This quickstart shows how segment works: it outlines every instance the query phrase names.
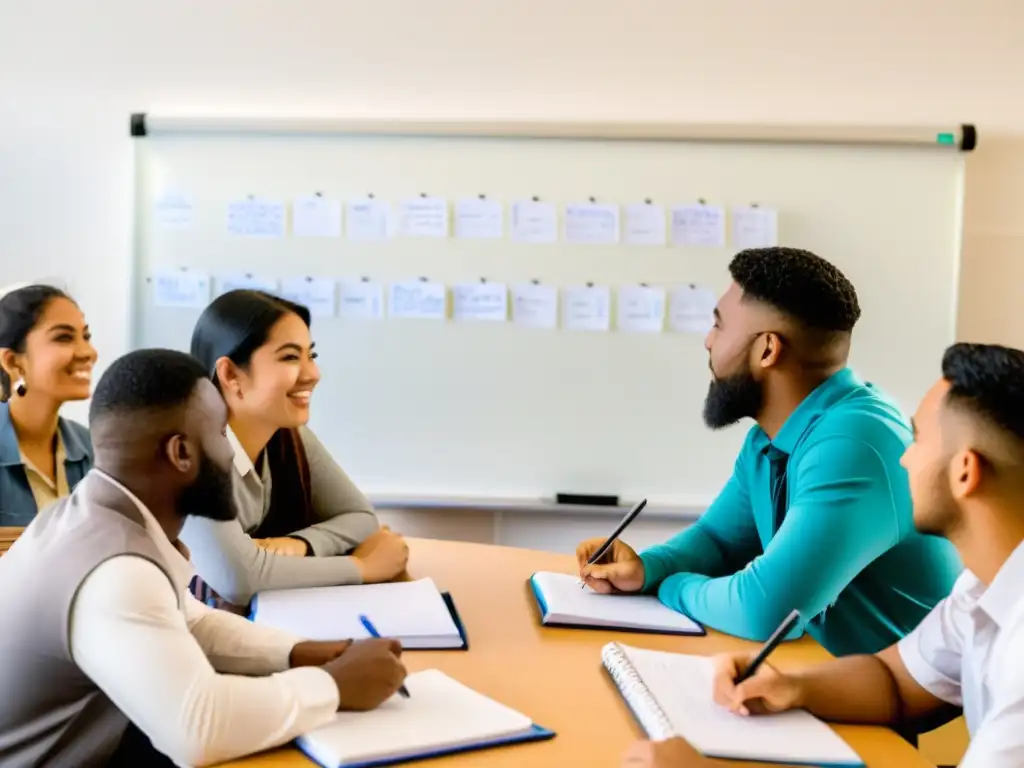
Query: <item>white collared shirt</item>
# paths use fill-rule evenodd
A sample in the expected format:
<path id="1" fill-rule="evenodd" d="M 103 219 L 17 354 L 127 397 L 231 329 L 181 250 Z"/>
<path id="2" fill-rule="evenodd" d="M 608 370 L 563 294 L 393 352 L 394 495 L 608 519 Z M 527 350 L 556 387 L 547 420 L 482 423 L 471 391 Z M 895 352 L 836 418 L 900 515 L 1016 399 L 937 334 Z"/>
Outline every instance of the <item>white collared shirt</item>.
<path id="1" fill-rule="evenodd" d="M 964 571 L 956 582 L 950 595 L 936 606 L 916 629 L 898 644 L 900 655 L 909 672 L 920 685 L 939 699 L 964 708 L 964 716 L 972 739 L 960 768 L 1019 768 L 1024 765 L 1024 546 L 1022 542 L 1009 557 L 988 587 L 969 571 Z"/>
<path id="2" fill-rule="evenodd" d="M 327 671 L 312 667 L 289 669 L 290 650 L 300 638 L 250 622 L 231 613 L 209 609 L 191 596 L 187 587 L 195 571 L 173 544 L 142 502 L 117 481 L 96 469 L 92 472 L 115 485 L 135 502 L 155 543 L 172 572 L 173 590 L 162 570 L 147 559 L 127 554 L 103 562 L 82 582 L 71 610 L 69 635 L 71 653 L 75 662 L 151 740 L 156 748 L 180 765 L 208 765 L 287 743 L 300 734 L 331 721 L 339 705 L 337 686 Z"/>

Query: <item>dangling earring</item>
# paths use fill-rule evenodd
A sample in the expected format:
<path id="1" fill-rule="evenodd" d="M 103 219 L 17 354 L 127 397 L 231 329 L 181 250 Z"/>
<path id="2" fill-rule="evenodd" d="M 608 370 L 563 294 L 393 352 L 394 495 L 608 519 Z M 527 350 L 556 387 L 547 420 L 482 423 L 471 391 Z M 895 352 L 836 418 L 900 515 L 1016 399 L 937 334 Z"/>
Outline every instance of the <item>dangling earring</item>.
<path id="1" fill-rule="evenodd" d="M 19 378 L 15 384 L 14 389 L 16 393 L 19 397 L 25 397 L 27 390 L 24 379 L 23 377 Z"/>

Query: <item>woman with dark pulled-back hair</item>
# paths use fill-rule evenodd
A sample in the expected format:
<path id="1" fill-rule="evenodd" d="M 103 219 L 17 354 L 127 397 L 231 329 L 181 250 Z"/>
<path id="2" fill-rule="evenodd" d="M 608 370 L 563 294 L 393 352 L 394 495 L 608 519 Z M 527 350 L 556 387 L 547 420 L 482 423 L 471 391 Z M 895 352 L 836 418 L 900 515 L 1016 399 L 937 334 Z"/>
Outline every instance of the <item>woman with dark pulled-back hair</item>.
<path id="1" fill-rule="evenodd" d="M 42 508 L 69 494 L 92 466 L 92 452 L 88 429 L 59 415 L 59 410 L 65 402 L 86 400 L 90 397 L 91 374 L 97 355 L 82 311 L 65 292 L 53 286 L 37 284 L 13 287 L 0 296 L 0 526 L 26 527 Z"/>
<path id="2" fill-rule="evenodd" d="M 237 520 L 225 522 L 189 516 L 180 537 L 189 549 L 199 578 L 195 588 L 200 599 L 244 610 L 256 593 L 264 590 L 390 581 L 404 573 L 409 551 L 403 537 L 381 528 L 370 504 L 308 427 L 310 398 L 320 378 L 310 332 L 310 314 L 307 308 L 259 290 L 234 290 L 217 297 L 202 313 L 192 335 L 191 352 L 206 368 L 228 407 L 228 436 L 235 450 L 233 481 Z"/>

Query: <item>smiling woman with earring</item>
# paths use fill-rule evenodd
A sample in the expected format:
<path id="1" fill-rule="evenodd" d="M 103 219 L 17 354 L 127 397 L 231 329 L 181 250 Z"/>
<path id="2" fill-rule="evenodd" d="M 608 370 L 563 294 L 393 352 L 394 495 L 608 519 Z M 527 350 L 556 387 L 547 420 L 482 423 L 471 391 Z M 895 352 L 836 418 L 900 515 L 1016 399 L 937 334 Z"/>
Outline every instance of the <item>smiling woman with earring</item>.
<path id="1" fill-rule="evenodd" d="M 40 509 L 69 493 L 92 466 L 92 453 L 88 430 L 83 425 L 59 417 L 59 409 L 65 402 L 86 400 L 90 395 L 91 373 L 97 357 L 83 313 L 74 301 L 60 289 L 47 285 L 28 285 L 9 290 L 0 297 L 0 526 L 26 527 Z"/>
<path id="2" fill-rule="evenodd" d="M 235 450 L 233 481 L 237 519 L 225 523 L 190 516 L 181 534 L 201 580 L 196 586 L 197 598 L 243 612 L 255 593 L 264 590 L 389 581 L 404 574 L 409 549 L 402 537 L 380 527 L 371 505 L 307 426 L 311 396 L 320 379 L 310 328 L 308 308 L 255 290 L 234 290 L 217 297 L 202 313 L 192 335 L 191 352 L 205 367 L 229 408 L 228 436 Z"/>

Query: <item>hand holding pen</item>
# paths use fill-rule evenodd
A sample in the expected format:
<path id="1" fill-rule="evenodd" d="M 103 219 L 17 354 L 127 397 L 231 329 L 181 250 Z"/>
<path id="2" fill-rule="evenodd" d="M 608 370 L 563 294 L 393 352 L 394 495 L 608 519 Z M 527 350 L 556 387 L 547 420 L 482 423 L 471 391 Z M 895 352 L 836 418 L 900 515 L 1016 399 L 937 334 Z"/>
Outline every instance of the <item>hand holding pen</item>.
<path id="1" fill-rule="evenodd" d="M 380 634 L 373 623 L 372 623 L 366 615 L 360 615 L 359 620 L 372 638 L 381 638 Z M 406 698 L 410 697 L 409 691 L 404 684 L 403 684 L 398 687 L 398 692 L 402 697 Z"/>

